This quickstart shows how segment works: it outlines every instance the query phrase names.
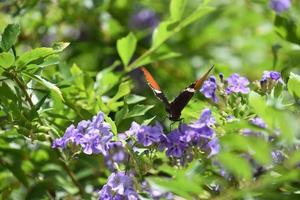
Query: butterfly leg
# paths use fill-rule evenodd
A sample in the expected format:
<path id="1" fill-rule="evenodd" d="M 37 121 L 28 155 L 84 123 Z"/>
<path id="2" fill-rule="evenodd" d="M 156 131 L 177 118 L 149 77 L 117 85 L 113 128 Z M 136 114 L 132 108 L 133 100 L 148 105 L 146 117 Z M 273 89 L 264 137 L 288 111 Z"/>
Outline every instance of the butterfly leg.
<path id="1" fill-rule="evenodd" d="M 177 121 L 172 121 L 174 122 L 170 123 L 169 129 L 171 130 L 169 130 L 171 133 L 172 127 Z"/>

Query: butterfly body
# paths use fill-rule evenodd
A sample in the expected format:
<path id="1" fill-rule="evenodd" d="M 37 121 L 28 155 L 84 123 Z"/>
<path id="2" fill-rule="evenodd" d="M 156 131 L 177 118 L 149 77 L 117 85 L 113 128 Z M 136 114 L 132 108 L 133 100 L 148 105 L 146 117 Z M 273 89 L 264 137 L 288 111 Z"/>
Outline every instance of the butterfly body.
<path id="1" fill-rule="evenodd" d="M 196 90 L 199 90 L 209 73 L 213 68 L 213 65 L 202 77 L 187 87 L 171 102 L 169 102 L 167 98 L 162 91 L 159 86 L 150 73 L 147 69 L 143 67 L 141 68 L 148 83 L 148 84 L 154 93 L 156 97 L 164 103 L 166 111 L 169 115 L 169 119 L 173 121 L 180 121 L 181 112 L 192 98 Z"/>

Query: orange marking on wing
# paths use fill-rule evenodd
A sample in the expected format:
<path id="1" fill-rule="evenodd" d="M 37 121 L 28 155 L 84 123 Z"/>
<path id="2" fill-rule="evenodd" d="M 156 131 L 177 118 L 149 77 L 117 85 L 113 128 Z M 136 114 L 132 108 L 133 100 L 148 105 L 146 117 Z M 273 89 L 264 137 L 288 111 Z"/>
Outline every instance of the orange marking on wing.
<path id="1" fill-rule="evenodd" d="M 161 91 L 161 90 L 158 84 L 154 79 L 150 73 L 145 67 L 141 67 L 141 71 L 142 70 L 147 81 L 149 83 L 151 87 L 157 90 Z"/>
<path id="2" fill-rule="evenodd" d="M 196 81 L 194 88 L 195 90 L 199 90 L 202 85 L 207 78 L 209 74 L 214 67 L 214 65 L 212 65 L 208 71 L 202 76 L 201 77 L 201 78 Z"/>

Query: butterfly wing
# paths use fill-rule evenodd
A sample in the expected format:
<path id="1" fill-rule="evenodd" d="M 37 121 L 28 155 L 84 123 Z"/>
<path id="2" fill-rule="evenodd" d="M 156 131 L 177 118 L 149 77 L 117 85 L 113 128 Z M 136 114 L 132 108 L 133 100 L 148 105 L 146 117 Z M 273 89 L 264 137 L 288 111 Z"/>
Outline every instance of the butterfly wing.
<path id="1" fill-rule="evenodd" d="M 195 88 L 195 83 L 194 83 L 192 84 L 181 92 L 170 104 L 170 119 L 174 120 L 175 121 L 179 120 L 181 113 L 181 112 L 191 99 L 193 96 L 195 92 L 194 86 Z"/>
<path id="2" fill-rule="evenodd" d="M 196 81 L 183 90 L 170 104 L 170 114 L 171 114 L 170 118 L 172 118 L 176 120 L 179 120 L 181 113 L 185 106 L 186 106 L 193 96 L 196 90 L 199 90 L 202 85 L 207 78 L 210 72 L 214 67 L 213 64 L 208 71 Z"/>
<path id="3" fill-rule="evenodd" d="M 158 84 L 154 79 L 148 70 L 144 67 L 142 67 L 141 70 L 142 70 L 144 75 L 146 79 L 148 84 L 154 93 L 156 97 L 160 100 L 165 104 L 166 108 L 169 108 L 170 104 L 168 100 L 164 94 L 161 90 Z"/>
<path id="4" fill-rule="evenodd" d="M 199 90 L 204 82 L 207 78 L 209 74 L 214 67 L 214 65 L 211 65 L 211 66 L 207 72 L 202 76 L 201 75 L 200 79 L 198 79 L 195 83 L 194 89 L 197 90 Z"/>

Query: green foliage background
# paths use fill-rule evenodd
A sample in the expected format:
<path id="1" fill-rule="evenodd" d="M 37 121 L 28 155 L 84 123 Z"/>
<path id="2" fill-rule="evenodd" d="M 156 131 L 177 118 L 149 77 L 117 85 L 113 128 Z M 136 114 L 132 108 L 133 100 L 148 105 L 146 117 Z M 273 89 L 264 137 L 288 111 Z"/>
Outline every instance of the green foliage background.
<path id="1" fill-rule="evenodd" d="M 249 94 L 249 104 L 244 108 L 235 103 L 236 110 L 213 106 L 212 109 L 218 120 L 222 119 L 222 111 L 235 114 L 242 121 L 225 125 L 219 132 L 226 133 L 221 142 L 226 150 L 219 155 L 224 167 L 233 173 L 237 178 L 227 182 L 210 171 L 207 162 L 191 163 L 188 168 L 180 170 L 163 165 L 159 170 L 175 175 L 172 184 L 156 176 L 151 180 L 167 190 L 172 191 L 187 199 L 234 198 L 255 199 L 261 195 L 261 199 L 298 199 L 300 169 L 293 166 L 300 161 L 299 151 L 292 146 L 299 142 L 299 120 L 300 52 L 299 1 L 294 1 L 288 12 L 277 15 L 269 8 L 267 0 L 246 0 L 236 1 L 230 0 L 212 1 L 190 0 L 186 1 L 184 13 L 180 3 L 185 2 L 174 0 L 170 7 L 169 1 L 141 0 L 60 0 L 56 1 L 18 0 L 1 0 L 0 5 L 0 32 L 2 32 L 0 62 L 0 199 L 97 199 L 96 190 L 101 188 L 109 174 L 100 155 L 86 156 L 77 149 L 63 152 L 51 149 L 51 142 L 62 135 L 68 126 L 81 120 L 90 118 L 101 110 L 106 114 L 107 119 L 111 124 L 115 134 L 127 130 L 133 120 L 143 123 L 150 123 L 154 120 L 163 121 L 167 131 L 169 125 L 162 105 L 156 100 L 136 68 L 145 63 L 167 95 L 171 99 L 188 84 L 198 78 L 213 63 L 216 67 L 214 74 L 223 73 L 226 78 L 234 71 L 252 80 L 259 80 L 264 70 L 276 70 L 281 72 L 284 81 L 288 83 L 288 90 L 277 88 L 278 92 L 268 99 L 254 93 Z M 235 135 L 237 129 L 251 127 L 245 121 L 249 115 L 254 113 L 262 117 L 270 127 L 278 127 L 283 133 L 281 142 L 286 146 L 288 159 L 282 166 L 278 166 L 274 172 L 256 182 L 251 179 L 251 170 L 249 163 L 237 156 L 237 152 L 249 151 L 243 147 L 249 145 L 259 154 L 255 158 L 259 163 L 269 164 L 272 145 L 258 139 L 248 140 Z M 161 24 L 151 40 L 152 29 L 139 29 L 130 25 L 130 19 L 141 9 L 149 9 L 155 12 Z M 183 112 L 184 119 L 188 122 L 198 117 L 202 109 L 210 105 L 202 95 L 198 94 Z M 227 190 L 220 194 L 210 193 L 204 185 L 209 182 L 215 182 L 226 186 Z"/>

